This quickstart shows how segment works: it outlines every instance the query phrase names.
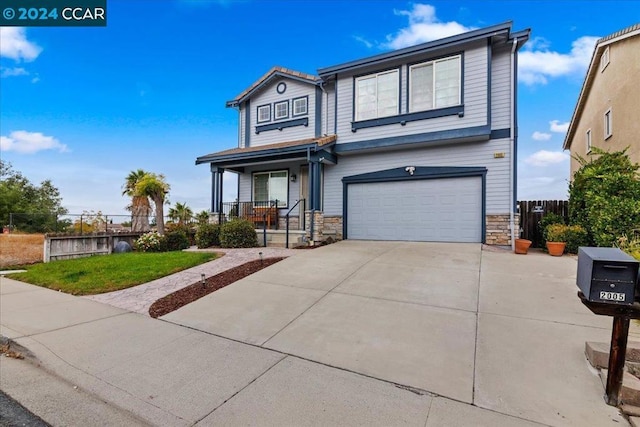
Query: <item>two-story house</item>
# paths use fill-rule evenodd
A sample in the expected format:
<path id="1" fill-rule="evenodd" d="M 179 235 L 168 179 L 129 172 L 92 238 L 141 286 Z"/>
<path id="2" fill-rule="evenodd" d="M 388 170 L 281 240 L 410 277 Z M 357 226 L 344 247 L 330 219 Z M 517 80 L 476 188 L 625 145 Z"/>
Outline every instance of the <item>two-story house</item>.
<path id="1" fill-rule="evenodd" d="M 289 210 L 297 226 L 305 229 L 309 240 L 314 243 L 328 236 L 351 239 L 459 242 L 485 242 L 491 244 L 511 244 L 518 228 L 516 209 L 517 97 L 517 53 L 529 36 L 529 30 L 513 32 L 509 22 L 321 69 L 316 76 L 275 67 L 226 105 L 239 111 L 238 147 L 198 157 L 195 164 L 210 163 L 212 175 L 212 213 L 219 218 L 242 214 L 246 207 L 278 206 L 280 220 Z M 231 210 L 222 203 L 222 174 L 226 171 L 238 174 L 238 196 L 241 203 Z"/>
<path id="2" fill-rule="evenodd" d="M 596 147 L 606 151 L 619 151 L 629 147 L 627 152 L 633 162 L 640 163 L 640 117 L 637 106 L 640 93 L 640 24 L 636 24 L 597 41 L 585 79 L 565 139 L 563 148 L 571 152 L 570 177 L 581 167 L 575 155 L 588 159 L 592 154 L 592 148 Z"/>

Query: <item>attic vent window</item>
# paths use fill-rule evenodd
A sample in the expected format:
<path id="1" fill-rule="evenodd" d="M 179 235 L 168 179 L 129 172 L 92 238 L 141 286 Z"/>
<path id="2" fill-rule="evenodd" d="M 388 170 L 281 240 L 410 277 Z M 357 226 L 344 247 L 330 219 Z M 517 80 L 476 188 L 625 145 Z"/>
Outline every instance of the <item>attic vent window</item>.
<path id="1" fill-rule="evenodd" d="M 607 47 L 603 52 L 601 57 L 600 60 L 600 71 L 603 72 L 605 68 L 606 68 L 610 61 L 610 54 L 609 47 Z"/>
<path id="2" fill-rule="evenodd" d="M 279 82 L 276 88 L 278 94 L 283 94 L 286 90 L 287 86 L 285 82 Z"/>

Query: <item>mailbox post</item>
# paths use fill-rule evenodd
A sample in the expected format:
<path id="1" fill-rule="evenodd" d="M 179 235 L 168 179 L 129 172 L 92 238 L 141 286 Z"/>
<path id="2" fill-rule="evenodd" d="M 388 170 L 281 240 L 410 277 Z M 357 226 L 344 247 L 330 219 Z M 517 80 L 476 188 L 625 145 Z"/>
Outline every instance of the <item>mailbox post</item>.
<path id="1" fill-rule="evenodd" d="M 612 335 L 611 339 L 605 399 L 608 405 L 619 406 L 619 395 L 622 384 L 630 319 L 640 319 L 640 309 L 638 285 L 638 274 L 639 262 L 619 249 L 615 248 L 604 248 L 580 247 L 578 257 L 577 285 L 581 290 L 577 293 L 583 304 L 589 308 L 594 314 L 612 316 L 613 320 Z"/>

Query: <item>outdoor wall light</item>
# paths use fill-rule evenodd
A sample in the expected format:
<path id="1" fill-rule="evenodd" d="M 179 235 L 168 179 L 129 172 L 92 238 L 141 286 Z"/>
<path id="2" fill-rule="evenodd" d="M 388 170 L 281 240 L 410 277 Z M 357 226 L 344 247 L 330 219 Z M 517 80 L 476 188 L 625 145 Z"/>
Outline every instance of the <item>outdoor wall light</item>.
<path id="1" fill-rule="evenodd" d="M 291 174 L 290 177 L 290 181 L 292 182 L 296 182 L 297 178 L 297 175 L 295 174 Z"/>

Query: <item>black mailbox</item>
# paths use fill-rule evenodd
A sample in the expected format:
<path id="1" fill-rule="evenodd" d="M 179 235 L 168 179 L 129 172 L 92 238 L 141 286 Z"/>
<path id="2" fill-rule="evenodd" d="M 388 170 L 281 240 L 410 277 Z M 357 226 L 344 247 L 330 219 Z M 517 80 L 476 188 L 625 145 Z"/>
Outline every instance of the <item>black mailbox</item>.
<path id="1" fill-rule="evenodd" d="M 630 305 L 634 303 L 638 278 L 639 262 L 618 248 L 580 247 L 578 255 L 577 284 L 582 292 L 589 301 L 601 303 Z"/>

